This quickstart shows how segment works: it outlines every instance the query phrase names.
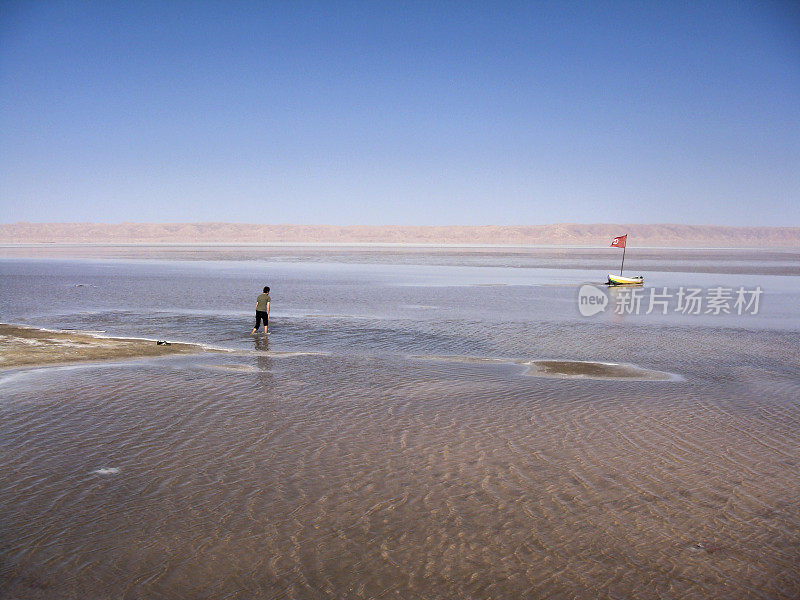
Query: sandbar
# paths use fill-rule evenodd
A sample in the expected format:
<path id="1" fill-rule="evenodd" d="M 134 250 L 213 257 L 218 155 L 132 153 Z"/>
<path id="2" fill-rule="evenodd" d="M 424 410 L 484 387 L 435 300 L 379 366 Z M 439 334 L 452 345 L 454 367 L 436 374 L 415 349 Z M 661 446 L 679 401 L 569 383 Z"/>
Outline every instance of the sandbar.
<path id="1" fill-rule="evenodd" d="M 553 360 L 538 360 L 524 363 L 529 365 L 528 375 L 541 377 L 591 379 L 625 379 L 659 381 L 674 379 L 673 375 L 664 372 L 646 369 L 630 364 L 585 361 Z"/>
<path id="2" fill-rule="evenodd" d="M 198 345 L 182 343 L 171 343 L 167 345 L 158 345 L 155 340 L 103 337 L 71 331 L 53 331 L 0 323 L 0 370 L 24 367 L 107 360 L 124 360 L 136 358 L 155 357 L 178 354 L 204 353 L 207 349 Z"/>
<path id="3" fill-rule="evenodd" d="M 514 364 L 528 367 L 525 374 L 529 376 L 564 379 L 600 379 L 623 380 L 660 381 L 681 380 L 680 376 L 670 373 L 643 368 L 633 364 L 576 360 L 525 360 L 469 356 L 425 355 L 411 355 L 411 359 L 464 363 L 499 363 Z"/>

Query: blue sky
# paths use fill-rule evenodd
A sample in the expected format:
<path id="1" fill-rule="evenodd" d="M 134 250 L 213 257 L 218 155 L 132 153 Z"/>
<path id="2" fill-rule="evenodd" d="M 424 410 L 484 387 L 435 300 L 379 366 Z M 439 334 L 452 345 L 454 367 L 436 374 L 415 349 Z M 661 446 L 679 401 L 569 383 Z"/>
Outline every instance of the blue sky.
<path id="1" fill-rule="evenodd" d="M 789 2 L 373 2 L 5 2 L 0 13 L 0 222 L 228 221 L 262 223 L 379 224 L 541 224 L 557 222 L 633 222 L 742 225 L 800 225 L 800 7 Z"/>

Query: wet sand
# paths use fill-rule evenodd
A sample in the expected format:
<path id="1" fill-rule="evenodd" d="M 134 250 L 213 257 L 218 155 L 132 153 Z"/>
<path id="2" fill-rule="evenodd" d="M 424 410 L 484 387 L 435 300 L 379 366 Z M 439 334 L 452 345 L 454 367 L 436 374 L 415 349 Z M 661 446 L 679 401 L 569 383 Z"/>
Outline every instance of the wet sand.
<path id="1" fill-rule="evenodd" d="M 584 361 L 540 360 L 530 362 L 529 375 L 542 377 L 627 380 L 641 380 L 664 381 L 673 378 L 670 374 L 658 371 L 648 370 L 632 364 L 625 364 Z"/>
<path id="2" fill-rule="evenodd" d="M 526 375 L 537 377 L 564 379 L 590 379 L 613 380 L 655 381 L 681 380 L 679 375 L 648 369 L 632 364 L 578 360 L 540 360 L 510 359 L 467 356 L 429 355 L 413 355 L 410 359 L 470 364 L 513 364 L 527 367 Z"/>
<path id="3" fill-rule="evenodd" d="M 750 374 L 751 392 L 762 401 L 743 405 L 731 384 L 673 384 L 520 377 L 519 365 L 311 356 L 279 361 L 267 355 L 219 357 L 231 370 L 209 370 L 207 357 L 185 356 L 123 368 L 67 371 L 57 380 L 37 373 L 4 386 L 0 489 L 4 534 L 0 541 L 0 598 L 332 598 L 578 598 L 796 598 L 800 590 L 797 567 L 800 550 L 797 467 L 800 383 L 794 378 Z"/>
<path id="4" fill-rule="evenodd" d="M 0 370 L 33 366 L 62 364 L 108 360 L 121 360 L 182 354 L 198 353 L 206 351 L 202 346 L 182 343 L 170 343 L 166 345 L 159 345 L 153 340 L 101 337 L 73 331 L 52 331 L 7 324 L 0 324 Z"/>

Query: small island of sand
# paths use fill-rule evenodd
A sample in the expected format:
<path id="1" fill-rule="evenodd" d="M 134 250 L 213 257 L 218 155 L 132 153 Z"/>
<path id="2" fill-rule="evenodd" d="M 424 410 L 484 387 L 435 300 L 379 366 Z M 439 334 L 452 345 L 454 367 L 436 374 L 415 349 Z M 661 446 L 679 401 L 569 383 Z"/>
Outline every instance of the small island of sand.
<path id="1" fill-rule="evenodd" d="M 675 379 L 673 375 L 664 372 L 646 369 L 635 365 L 629 364 L 571 360 L 538 360 L 527 363 L 529 367 L 527 374 L 538 377 L 545 377 L 565 379 L 607 379 L 620 380 L 624 379 L 650 381 L 661 381 Z"/>
<path id="2" fill-rule="evenodd" d="M 205 352 L 204 348 L 193 344 L 173 343 L 166 345 L 159 345 L 153 340 L 101 337 L 70 331 L 51 331 L 0 323 L 0 370 L 34 366 L 105 360 L 124 360 L 136 358 L 155 357 L 176 354 L 187 354 Z"/>
<path id="3" fill-rule="evenodd" d="M 590 379 L 613 380 L 655 381 L 671 381 L 682 380 L 679 375 L 658 371 L 643 368 L 633 364 L 579 360 L 531 360 L 464 356 L 448 356 L 436 355 L 432 356 L 418 355 L 413 355 L 409 358 L 420 360 L 432 360 L 446 362 L 471 363 L 499 363 L 514 364 L 527 367 L 526 375 L 537 377 L 564 379 Z"/>

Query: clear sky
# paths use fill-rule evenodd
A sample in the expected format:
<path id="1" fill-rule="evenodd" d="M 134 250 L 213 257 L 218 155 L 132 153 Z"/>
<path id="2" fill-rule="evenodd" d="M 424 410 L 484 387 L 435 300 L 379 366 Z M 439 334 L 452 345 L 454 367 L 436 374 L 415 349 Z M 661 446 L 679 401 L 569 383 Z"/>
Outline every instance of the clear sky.
<path id="1" fill-rule="evenodd" d="M 226 221 L 260 223 L 373 224 L 522 224 L 620 222 L 800 226 L 800 2 L 665 2 L 382 2 L 177 2 L 4 1 L 0 10 L 0 222 Z"/>

